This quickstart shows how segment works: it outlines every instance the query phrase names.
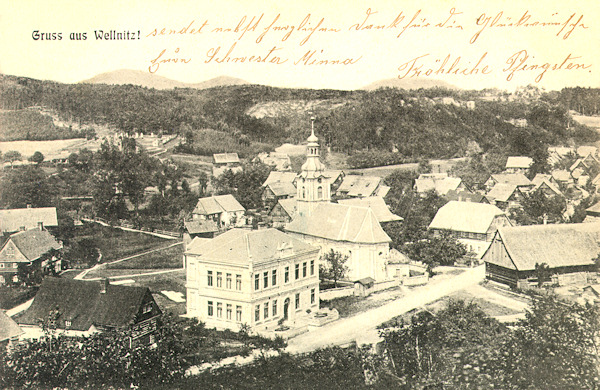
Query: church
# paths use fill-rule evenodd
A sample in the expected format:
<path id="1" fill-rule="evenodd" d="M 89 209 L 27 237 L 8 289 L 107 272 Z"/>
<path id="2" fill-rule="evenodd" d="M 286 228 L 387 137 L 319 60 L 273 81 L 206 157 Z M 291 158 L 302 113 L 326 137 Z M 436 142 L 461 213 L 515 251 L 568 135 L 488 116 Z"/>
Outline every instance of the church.
<path id="1" fill-rule="evenodd" d="M 389 245 L 391 238 L 385 233 L 373 211 L 369 208 L 335 203 L 331 203 L 331 183 L 324 166 L 319 159 L 319 149 L 318 138 L 314 135 L 314 123 L 308 140 L 306 160 L 297 179 L 297 188 L 295 214 L 291 222 L 283 228 L 286 232 L 310 244 L 321 247 L 323 254 L 332 249 L 348 256 L 348 260 L 346 264 L 349 268 L 347 279 L 354 281 L 370 277 L 378 281 L 390 280 L 394 275 L 388 274 L 387 265 L 390 252 Z"/>

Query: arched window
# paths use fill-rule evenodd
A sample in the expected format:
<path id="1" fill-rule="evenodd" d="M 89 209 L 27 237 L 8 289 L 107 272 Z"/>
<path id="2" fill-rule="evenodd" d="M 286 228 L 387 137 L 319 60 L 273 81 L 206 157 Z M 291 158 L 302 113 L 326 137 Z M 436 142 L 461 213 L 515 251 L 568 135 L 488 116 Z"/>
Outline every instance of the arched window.
<path id="1" fill-rule="evenodd" d="M 306 193 L 304 185 L 301 190 L 302 191 L 301 194 L 301 198 L 304 198 L 302 199 L 306 198 Z"/>
<path id="2" fill-rule="evenodd" d="M 317 190 L 317 199 L 322 199 L 323 197 L 323 187 L 321 186 L 319 186 Z"/>

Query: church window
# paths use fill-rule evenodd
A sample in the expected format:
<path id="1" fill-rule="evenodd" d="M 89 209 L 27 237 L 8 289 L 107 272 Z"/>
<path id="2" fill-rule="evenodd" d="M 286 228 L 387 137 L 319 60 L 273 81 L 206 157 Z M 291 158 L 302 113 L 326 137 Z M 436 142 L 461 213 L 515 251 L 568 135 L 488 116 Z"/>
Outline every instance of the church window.
<path id="1" fill-rule="evenodd" d="M 305 187 L 302 187 L 301 198 L 305 198 L 306 196 L 306 194 Z"/>
<path id="2" fill-rule="evenodd" d="M 321 186 L 319 186 L 317 190 L 317 199 L 322 199 L 323 197 L 323 187 Z"/>

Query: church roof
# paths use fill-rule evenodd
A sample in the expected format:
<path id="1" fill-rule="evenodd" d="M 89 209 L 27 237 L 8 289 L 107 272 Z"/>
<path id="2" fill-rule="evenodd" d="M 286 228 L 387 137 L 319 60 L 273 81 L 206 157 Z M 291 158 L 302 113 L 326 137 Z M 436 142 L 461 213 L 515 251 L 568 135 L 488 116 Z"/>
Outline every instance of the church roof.
<path id="1" fill-rule="evenodd" d="M 374 213 L 380 223 L 395 221 L 400 221 L 404 219 L 392 213 L 382 197 L 377 196 L 375 197 L 359 198 L 355 198 L 339 200 L 338 203 L 351 206 L 364 207 L 370 208 Z"/>
<path id="2" fill-rule="evenodd" d="M 186 252 L 188 254 L 200 256 L 205 259 L 218 261 L 224 264 L 235 264 L 239 265 L 256 264 L 290 255 L 314 251 L 318 251 L 320 249 L 276 229 L 255 230 L 251 231 L 242 229 L 232 229 L 210 240 L 191 244 Z"/>
<path id="3" fill-rule="evenodd" d="M 334 241 L 342 241 L 358 243 L 367 243 L 369 244 L 391 242 L 390 238 L 381 227 L 374 212 L 369 208 L 330 203 L 321 203 L 313 212 L 311 216 L 297 216 L 291 223 L 286 226 L 285 230 L 291 232 L 323 238 Z"/>

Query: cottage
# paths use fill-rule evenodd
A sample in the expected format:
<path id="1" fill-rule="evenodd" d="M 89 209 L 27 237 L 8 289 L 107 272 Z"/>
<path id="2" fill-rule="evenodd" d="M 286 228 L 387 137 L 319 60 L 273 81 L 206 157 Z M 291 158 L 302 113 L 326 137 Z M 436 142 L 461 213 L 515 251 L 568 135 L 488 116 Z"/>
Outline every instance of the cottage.
<path id="1" fill-rule="evenodd" d="M 287 172 L 271 171 L 265 181 L 262 185 L 263 188 L 273 183 L 289 183 L 295 186 L 296 181 L 297 177 L 297 174 L 293 172 Z"/>
<path id="2" fill-rule="evenodd" d="M 507 211 L 513 209 L 519 208 L 523 195 L 517 186 L 512 184 L 498 183 L 486 194 L 486 197 L 491 204 L 493 204 L 502 210 Z"/>
<path id="3" fill-rule="evenodd" d="M 283 199 L 293 198 L 296 194 L 297 190 L 295 185 L 290 182 L 273 182 L 266 185 L 263 190 L 262 196 L 263 204 L 269 209 L 273 207 L 268 205 L 274 205 L 278 200 Z"/>
<path id="4" fill-rule="evenodd" d="M 437 237 L 445 232 L 452 234 L 460 242 L 464 244 L 469 252 L 471 252 L 475 258 L 479 259 L 487 249 L 497 229 L 502 226 L 512 226 L 505 213 L 497 207 L 489 204 L 466 202 L 451 201 L 439 209 L 429 227 Z"/>
<path id="5" fill-rule="evenodd" d="M 276 171 L 291 171 L 291 162 L 290 158 L 287 154 L 283 153 L 272 152 L 270 153 L 260 153 L 257 157 L 258 160 L 267 165 L 272 169 Z"/>
<path id="6" fill-rule="evenodd" d="M 596 259 L 600 252 L 599 238 L 600 230 L 600 225 L 596 223 L 584 224 L 536 225 L 512 227 L 500 227 L 494 237 L 490 246 L 483 256 L 486 267 L 486 275 L 488 279 L 507 284 L 513 287 L 526 288 L 533 283 L 537 283 L 536 265 L 546 264 L 554 275 L 552 279 L 554 284 L 560 285 L 579 284 L 586 284 L 588 280 L 588 274 L 596 271 Z"/>
<path id="7" fill-rule="evenodd" d="M 316 311 L 319 307 L 319 281 L 317 261 L 320 249 L 275 229 L 252 231 L 233 229 L 211 240 L 190 245 L 185 253 L 187 289 L 187 314 L 204 322 L 207 326 L 225 329 L 239 330 L 242 324 L 247 324 L 254 330 L 275 329 L 280 321 L 294 326 L 300 319 L 307 316 L 307 311 Z"/>
<path id="8" fill-rule="evenodd" d="M 356 197 L 361 198 L 375 196 L 379 196 L 384 197 L 389 190 L 389 187 L 383 185 L 383 179 L 379 177 L 373 176 L 351 175 L 346 175 L 343 179 L 336 193 L 338 197 L 345 198 L 351 198 Z"/>
<path id="9" fill-rule="evenodd" d="M 402 221 L 402 218 L 392 213 L 382 197 L 376 196 L 378 197 L 355 198 L 339 200 L 337 203 L 350 206 L 370 208 L 374 213 L 379 223 L 383 223 L 397 221 Z"/>
<path id="10" fill-rule="evenodd" d="M 447 173 L 431 173 L 427 174 L 421 174 L 415 181 L 415 188 L 418 193 L 422 195 L 430 191 L 434 191 L 439 195 L 444 196 L 450 191 L 467 191 L 466 187 L 460 178 L 448 177 Z"/>
<path id="11" fill-rule="evenodd" d="M 220 229 L 226 229 L 232 226 L 241 226 L 245 224 L 244 218 L 245 208 L 230 194 L 223 195 L 200 198 L 195 208 L 192 212 L 192 221 L 203 220 L 210 220 L 216 222 Z"/>
<path id="12" fill-rule="evenodd" d="M 215 234 L 219 232 L 219 228 L 216 222 L 210 219 L 203 220 L 201 219 L 195 219 L 197 220 L 186 221 L 184 222 L 185 230 L 191 240 L 196 237 L 209 238 L 214 238 Z"/>
<path id="13" fill-rule="evenodd" d="M 54 227 L 58 226 L 56 207 L 50 207 L 36 208 L 29 207 L 25 208 L 0 210 L 0 233 L 10 233 L 22 230 L 27 230 L 38 227 L 40 225 L 46 227 Z"/>
<path id="14" fill-rule="evenodd" d="M 558 186 L 554 184 L 551 180 L 545 179 L 536 184 L 532 190 L 532 192 L 538 191 L 538 190 L 543 192 L 547 197 L 556 196 L 561 196 L 563 195 Z"/>
<path id="15" fill-rule="evenodd" d="M 62 278 L 46 277 L 43 282 L 30 307 L 24 312 L 16 316 L 16 320 L 28 335 L 40 334 L 40 321 L 52 321 L 53 325 L 62 333 L 69 336 L 83 336 L 107 330 L 126 330 L 131 331 L 131 342 L 153 344 L 159 327 L 159 319 L 162 314 L 151 293 L 147 287 L 136 287 L 110 284 L 107 278 L 101 281 L 87 281 Z"/>
<path id="16" fill-rule="evenodd" d="M 569 184 L 573 182 L 573 178 L 568 170 L 554 170 L 552 173 L 552 177 L 555 182 L 559 184 L 565 185 Z"/>
<path id="17" fill-rule="evenodd" d="M 11 234 L 3 244 L 0 250 L 0 285 L 25 282 L 25 280 L 21 280 L 21 276 L 31 270 L 36 269 L 41 271 L 53 269 L 58 272 L 61 268 L 60 259 L 51 252 L 62 249 L 62 244 L 57 241 L 49 232 L 40 227 L 39 229 L 33 229 Z"/>
<path id="18" fill-rule="evenodd" d="M 492 174 L 485 183 L 486 188 L 489 190 L 499 183 L 504 184 L 509 184 L 517 186 L 520 190 L 526 191 L 532 188 L 534 186 L 531 182 L 526 176 L 521 173 L 503 173 L 499 174 Z"/>
<path id="19" fill-rule="evenodd" d="M 525 156 L 509 156 L 506 163 L 505 170 L 506 173 L 526 173 L 533 163 L 533 159 L 529 157 Z"/>
<path id="20" fill-rule="evenodd" d="M 489 204 L 489 200 L 484 196 L 480 194 L 471 192 L 466 190 L 457 191 L 453 190 L 449 190 L 444 197 L 448 201 L 460 201 L 465 202 L 484 203 Z"/>
<path id="21" fill-rule="evenodd" d="M 269 212 L 269 216 L 271 219 L 274 227 L 283 227 L 288 223 L 296 216 L 297 212 L 297 203 L 296 199 L 292 198 L 286 199 L 280 199 L 275 205 Z"/>
<path id="22" fill-rule="evenodd" d="M 241 163 L 237 153 L 221 153 L 217 154 L 213 154 L 213 166 L 212 175 L 217 177 L 224 173 L 226 170 L 230 170 L 235 173 L 242 170 Z"/>

